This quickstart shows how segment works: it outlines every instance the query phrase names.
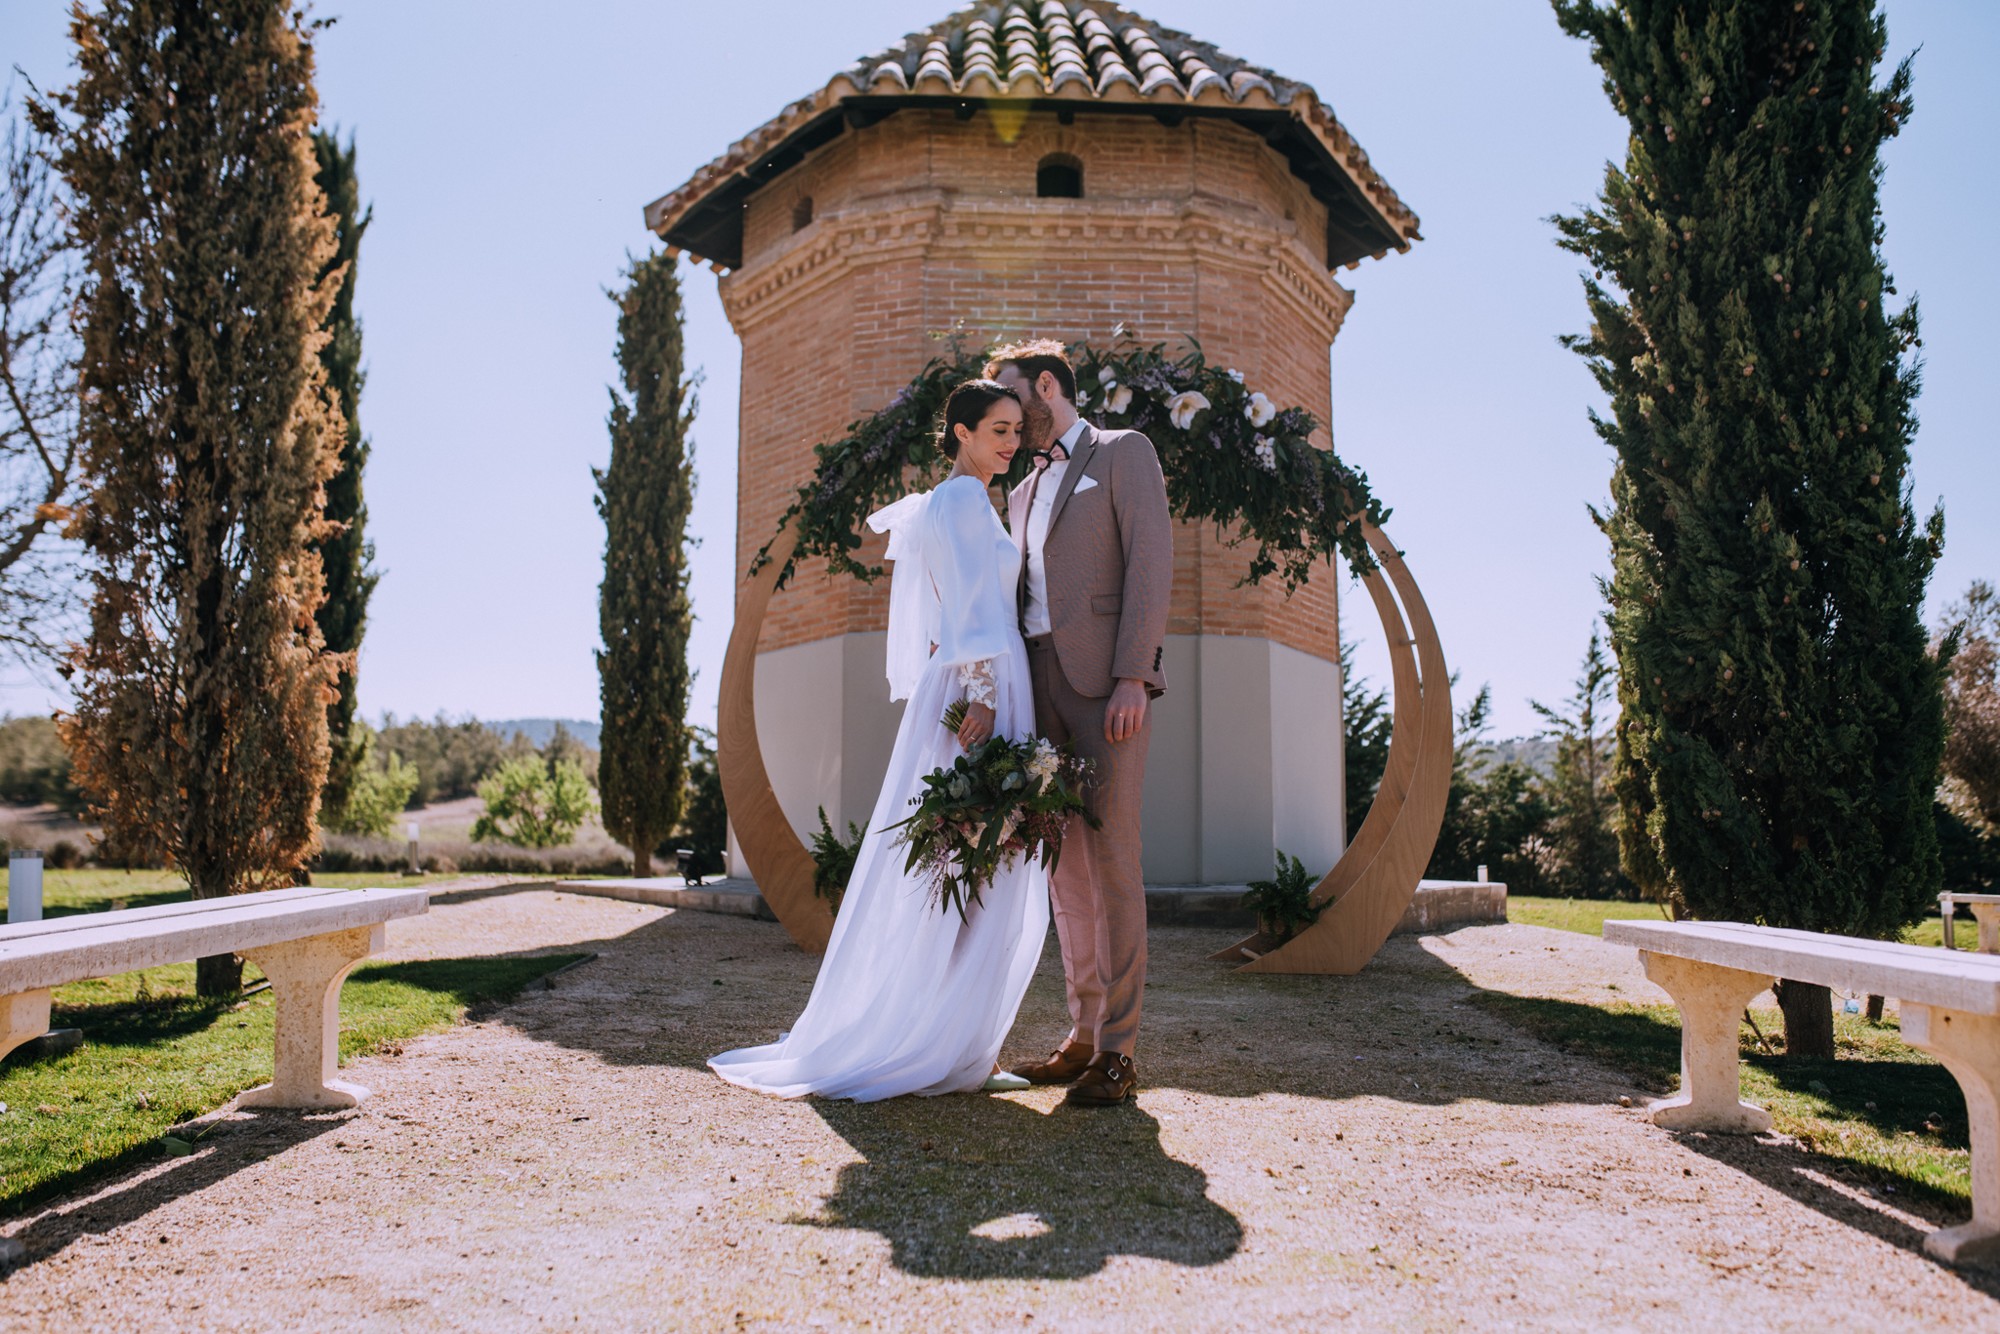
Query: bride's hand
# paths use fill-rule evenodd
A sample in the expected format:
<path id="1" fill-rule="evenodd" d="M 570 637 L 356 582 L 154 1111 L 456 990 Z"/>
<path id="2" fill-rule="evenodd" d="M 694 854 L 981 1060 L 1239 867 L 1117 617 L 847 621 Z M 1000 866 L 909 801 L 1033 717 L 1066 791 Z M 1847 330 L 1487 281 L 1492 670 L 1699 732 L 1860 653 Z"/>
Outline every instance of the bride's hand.
<path id="1" fill-rule="evenodd" d="M 977 702 L 968 704 L 965 715 L 957 734 L 961 747 L 968 752 L 994 734 L 995 711 L 992 706 Z"/>

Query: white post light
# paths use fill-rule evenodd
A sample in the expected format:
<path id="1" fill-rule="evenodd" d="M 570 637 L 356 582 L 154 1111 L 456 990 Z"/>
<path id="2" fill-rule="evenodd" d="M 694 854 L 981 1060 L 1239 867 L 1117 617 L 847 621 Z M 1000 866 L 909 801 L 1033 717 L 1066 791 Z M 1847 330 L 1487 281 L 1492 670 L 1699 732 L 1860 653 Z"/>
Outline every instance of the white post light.
<path id="1" fill-rule="evenodd" d="M 1477 866 L 1477 881 L 1481 883 L 1487 883 L 1489 879 L 1488 868 L 1487 864 L 1481 864 Z"/>
<path id="2" fill-rule="evenodd" d="M 43 914 L 43 858 L 41 852 L 29 850 L 10 851 L 9 864 L 7 920 L 9 924 L 40 921 Z"/>
<path id="3" fill-rule="evenodd" d="M 420 848 L 420 824 L 415 821 L 405 823 L 408 846 L 408 874 L 421 875 Z"/>

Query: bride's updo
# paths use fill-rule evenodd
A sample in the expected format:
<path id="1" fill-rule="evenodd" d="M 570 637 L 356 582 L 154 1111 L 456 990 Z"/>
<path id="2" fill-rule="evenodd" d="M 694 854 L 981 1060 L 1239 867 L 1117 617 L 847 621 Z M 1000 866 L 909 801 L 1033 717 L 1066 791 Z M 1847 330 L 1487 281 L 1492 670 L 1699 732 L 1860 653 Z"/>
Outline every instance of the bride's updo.
<path id="1" fill-rule="evenodd" d="M 1015 391 L 990 379 L 973 379 L 960 384 L 950 393 L 945 406 L 943 422 L 938 439 L 938 447 L 947 458 L 955 461 L 960 447 L 954 427 L 961 425 L 975 432 L 994 404 L 1004 399 L 1014 401 L 1018 406 L 1020 401 Z"/>

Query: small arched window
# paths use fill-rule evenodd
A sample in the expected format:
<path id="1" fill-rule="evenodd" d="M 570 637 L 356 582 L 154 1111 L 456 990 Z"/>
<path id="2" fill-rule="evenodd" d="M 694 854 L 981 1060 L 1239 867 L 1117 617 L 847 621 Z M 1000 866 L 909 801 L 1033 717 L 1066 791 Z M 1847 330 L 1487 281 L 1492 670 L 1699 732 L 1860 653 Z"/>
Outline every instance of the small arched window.
<path id="1" fill-rule="evenodd" d="M 792 212 L 792 224 L 794 232 L 800 231 L 812 222 L 814 214 L 814 205 L 811 196 L 801 196 L 794 204 Z"/>
<path id="2" fill-rule="evenodd" d="M 1083 168 L 1080 160 L 1071 155 L 1058 153 L 1049 155 L 1041 160 L 1037 172 L 1037 196 L 1044 198 L 1083 198 Z"/>

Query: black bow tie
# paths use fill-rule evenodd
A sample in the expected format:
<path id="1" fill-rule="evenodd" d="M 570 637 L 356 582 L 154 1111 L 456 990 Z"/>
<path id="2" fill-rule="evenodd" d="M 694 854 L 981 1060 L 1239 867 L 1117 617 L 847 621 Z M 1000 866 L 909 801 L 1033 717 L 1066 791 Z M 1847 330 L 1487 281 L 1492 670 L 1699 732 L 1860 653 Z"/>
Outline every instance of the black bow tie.
<path id="1" fill-rule="evenodd" d="M 1070 456 L 1066 446 L 1059 440 L 1046 449 L 1031 452 L 1035 468 L 1044 470 L 1054 462 L 1067 460 Z"/>

